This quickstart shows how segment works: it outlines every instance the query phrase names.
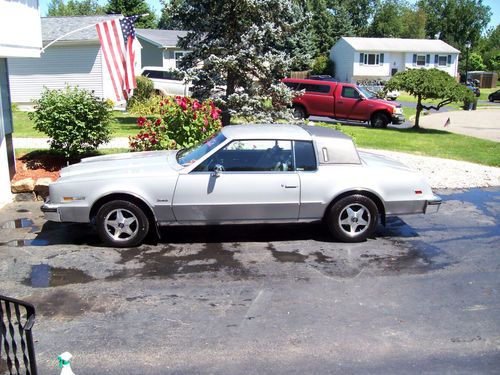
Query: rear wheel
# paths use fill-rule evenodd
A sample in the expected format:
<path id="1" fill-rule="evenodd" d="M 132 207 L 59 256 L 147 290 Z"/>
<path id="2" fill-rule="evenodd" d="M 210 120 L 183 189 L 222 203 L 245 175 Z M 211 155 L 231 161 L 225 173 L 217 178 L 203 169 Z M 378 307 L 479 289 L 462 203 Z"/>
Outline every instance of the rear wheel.
<path id="1" fill-rule="evenodd" d="M 97 228 L 100 238 L 108 245 L 115 247 L 130 247 L 139 245 L 144 239 L 148 233 L 149 229 L 149 221 L 142 209 L 133 203 L 122 200 L 116 200 L 104 204 L 99 210 L 96 217 Z"/>
<path id="2" fill-rule="evenodd" d="M 488 98 L 488 99 L 490 102 L 494 102 L 493 96 L 490 95 Z"/>
<path id="3" fill-rule="evenodd" d="M 377 128 L 386 128 L 389 122 L 388 116 L 383 113 L 379 112 L 372 114 L 371 121 L 371 126 Z"/>
<path id="4" fill-rule="evenodd" d="M 363 195 L 356 194 L 345 197 L 341 199 L 332 206 L 326 218 L 327 224 L 330 231 L 336 238 L 344 242 L 360 242 L 365 240 L 374 233 L 378 222 L 378 217 L 379 213 L 376 204 L 369 198 Z"/>
<path id="5" fill-rule="evenodd" d="M 293 116 L 297 119 L 305 119 L 308 117 L 307 114 L 306 110 L 301 106 L 294 106 L 293 109 Z"/>

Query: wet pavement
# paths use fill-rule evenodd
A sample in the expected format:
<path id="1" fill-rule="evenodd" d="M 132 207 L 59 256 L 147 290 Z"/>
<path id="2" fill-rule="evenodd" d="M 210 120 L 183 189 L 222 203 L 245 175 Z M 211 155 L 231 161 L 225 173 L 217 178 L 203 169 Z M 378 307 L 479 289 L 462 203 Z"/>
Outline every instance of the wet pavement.
<path id="1" fill-rule="evenodd" d="M 354 373 L 358 374 L 455 373 L 498 373 L 500 365 L 500 188 L 440 191 L 444 202 L 438 214 L 390 218 L 386 227 L 379 227 L 376 237 L 358 245 L 333 242 L 321 224 L 203 227 L 175 227 L 162 229 L 162 241 L 150 240 L 139 248 L 119 249 L 103 247 L 91 225 L 49 223 L 44 221 L 39 210 L 40 202 L 21 202 L 10 205 L 0 211 L 0 293 L 32 302 L 38 311 L 34 331 L 40 374 L 58 373 L 56 356 L 67 350 L 74 355 L 72 366 L 76 374 L 259 374 L 268 373 L 305 374 Z"/>

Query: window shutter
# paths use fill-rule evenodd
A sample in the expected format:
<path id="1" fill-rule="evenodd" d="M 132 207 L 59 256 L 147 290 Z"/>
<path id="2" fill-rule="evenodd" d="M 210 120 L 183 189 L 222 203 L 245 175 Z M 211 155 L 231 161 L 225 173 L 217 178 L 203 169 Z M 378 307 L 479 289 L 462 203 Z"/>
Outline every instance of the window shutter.
<path id="1" fill-rule="evenodd" d="M 453 56 L 449 55 L 448 56 L 448 62 L 447 60 L 448 65 L 451 65 L 451 57 Z"/>
<path id="2" fill-rule="evenodd" d="M 380 56 L 380 64 L 383 64 L 384 62 L 384 53 L 381 53 Z"/>
<path id="3" fill-rule="evenodd" d="M 437 65 L 438 65 L 439 61 L 439 57 L 436 53 L 434 60 L 434 64 Z"/>
<path id="4" fill-rule="evenodd" d="M 427 65 L 430 64 L 430 54 L 427 54 L 426 57 L 426 63 Z"/>
<path id="5" fill-rule="evenodd" d="M 362 64 L 364 63 L 364 53 L 360 53 L 360 58 L 359 63 Z"/>
<path id="6" fill-rule="evenodd" d="M 413 54 L 413 65 L 416 65 L 417 61 L 417 54 Z"/>

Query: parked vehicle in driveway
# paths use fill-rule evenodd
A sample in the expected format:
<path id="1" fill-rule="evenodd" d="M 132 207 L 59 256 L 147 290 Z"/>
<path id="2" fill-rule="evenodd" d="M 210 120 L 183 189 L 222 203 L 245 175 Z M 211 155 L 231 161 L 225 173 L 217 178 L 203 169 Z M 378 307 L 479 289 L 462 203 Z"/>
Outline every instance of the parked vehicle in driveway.
<path id="1" fill-rule="evenodd" d="M 497 100 L 500 100 L 500 90 L 498 90 L 494 92 L 490 94 L 489 93 L 488 100 L 491 102 L 493 102 Z"/>
<path id="2" fill-rule="evenodd" d="M 142 69 L 141 75 L 150 78 L 153 83 L 155 91 L 159 94 L 165 96 L 169 95 L 176 96 L 190 96 L 191 94 L 190 87 L 191 89 L 191 84 L 184 81 L 182 75 L 177 71 L 168 68 L 152 66 L 147 66 Z"/>
<path id="3" fill-rule="evenodd" d="M 361 121 L 368 122 L 374 127 L 384 128 L 390 123 L 398 124 L 405 121 L 401 106 L 396 103 L 377 98 L 375 94 L 357 85 L 323 80 L 315 80 L 286 78 L 282 81 L 292 89 L 300 91 L 304 89 L 304 94 L 294 98 L 293 105 L 295 116 L 301 118 L 306 118 L 310 116 L 323 116 L 337 119 Z"/>
<path id="4" fill-rule="evenodd" d="M 92 157 L 62 169 L 59 180 L 49 185 L 49 198 L 42 207 L 46 220 L 61 222 L 95 223 L 100 236 L 106 244 L 119 247 L 128 247 L 140 244 L 151 229 L 158 226 L 171 225 L 300 222 L 325 221 L 333 235 L 341 241 L 358 242 L 372 236 L 379 221 L 385 223 L 386 216 L 393 215 L 425 213 L 438 208 L 441 202 L 421 175 L 398 162 L 378 155 L 358 151 L 350 138 L 332 129 L 312 126 L 278 125 L 241 125 L 225 127 L 212 138 L 195 147 L 178 151 L 165 151 L 130 153 Z"/>

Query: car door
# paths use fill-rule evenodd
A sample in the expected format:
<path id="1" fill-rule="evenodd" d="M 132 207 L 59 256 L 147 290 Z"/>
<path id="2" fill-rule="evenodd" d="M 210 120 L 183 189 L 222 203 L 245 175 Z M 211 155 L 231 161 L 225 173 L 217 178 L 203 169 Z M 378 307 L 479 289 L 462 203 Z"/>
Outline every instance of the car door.
<path id="1" fill-rule="evenodd" d="M 336 99 L 335 111 L 336 117 L 345 119 L 366 120 L 367 115 L 366 100 L 362 100 L 359 91 L 355 87 L 351 86 L 344 85 L 341 90 L 341 95 Z"/>
<path id="2" fill-rule="evenodd" d="M 291 141 L 287 140 L 235 140 L 205 160 L 190 172 L 179 175 L 173 202 L 173 210 L 177 221 L 181 223 L 196 222 L 218 223 L 223 222 L 282 221 L 297 220 L 299 211 L 300 185 L 299 178 L 294 169 Z"/>

